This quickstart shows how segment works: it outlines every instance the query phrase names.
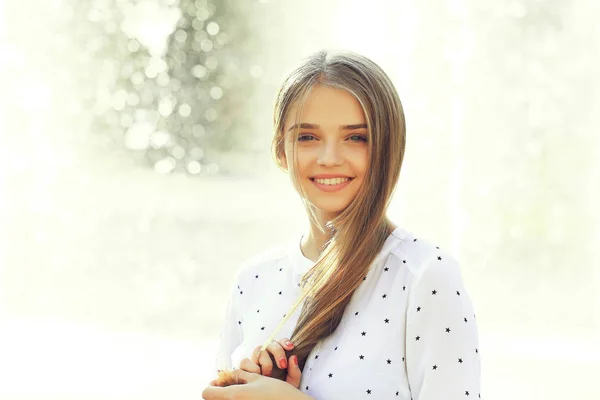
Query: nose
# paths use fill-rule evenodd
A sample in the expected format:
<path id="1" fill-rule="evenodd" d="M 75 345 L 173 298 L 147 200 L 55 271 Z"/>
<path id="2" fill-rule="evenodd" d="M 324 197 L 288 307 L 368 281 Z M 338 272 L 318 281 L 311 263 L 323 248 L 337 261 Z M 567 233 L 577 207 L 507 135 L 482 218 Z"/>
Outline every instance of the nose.
<path id="1" fill-rule="evenodd" d="M 338 166 L 342 164 L 342 159 L 343 159 L 341 150 L 337 144 L 333 142 L 329 142 L 321 147 L 319 156 L 317 162 L 319 165 L 328 166 Z"/>

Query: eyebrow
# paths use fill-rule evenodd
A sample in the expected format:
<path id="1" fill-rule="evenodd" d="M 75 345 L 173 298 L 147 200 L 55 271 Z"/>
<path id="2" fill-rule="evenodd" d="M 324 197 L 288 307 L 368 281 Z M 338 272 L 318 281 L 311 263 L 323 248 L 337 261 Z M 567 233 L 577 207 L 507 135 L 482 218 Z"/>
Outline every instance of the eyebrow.
<path id="1" fill-rule="evenodd" d="M 321 127 L 320 126 L 316 124 L 305 123 L 301 123 L 299 124 L 295 124 L 288 129 L 288 131 L 291 131 L 298 127 L 306 129 L 318 129 Z M 367 123 L 362 123 L 364 124 L 360 124 L 342 125 L 341 128 L 343 130 L 352 130 L 364 128 L 367 128 Z"/>

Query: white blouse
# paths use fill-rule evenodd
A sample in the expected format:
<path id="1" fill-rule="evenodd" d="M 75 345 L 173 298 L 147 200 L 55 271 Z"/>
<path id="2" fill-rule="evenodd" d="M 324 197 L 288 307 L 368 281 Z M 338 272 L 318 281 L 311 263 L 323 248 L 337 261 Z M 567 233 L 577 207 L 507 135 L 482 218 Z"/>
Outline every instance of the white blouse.
<path id="1" fill-rule="evenodd" d="M 333 334 L 318 343 L 309 355 L 302 374 L 300 390 L 317 400 L 358 399 L 448 400 L 480 398 L 480 364 L 477 329 L 473 307 L 463 283 L 458 263 L 453 257 L 424 239 L 417 238 L 399 226 L 390 234 L 362 283 L 355 292 L 343 315 L 340 324 Z M 237 368 L 244 357 L 250 358 L 255 347 L 263 344 L 300 294 L 300 278 L 314 263 L 302 254 L 299 241 L 295 240 L 290 244 L 264 253 L 250 260 L 237 272 L 228 303 L 217 353 L 216 369 Z M 290 338 L 301 311 L 301 304 L 287 322 L 275 339 Z"/>

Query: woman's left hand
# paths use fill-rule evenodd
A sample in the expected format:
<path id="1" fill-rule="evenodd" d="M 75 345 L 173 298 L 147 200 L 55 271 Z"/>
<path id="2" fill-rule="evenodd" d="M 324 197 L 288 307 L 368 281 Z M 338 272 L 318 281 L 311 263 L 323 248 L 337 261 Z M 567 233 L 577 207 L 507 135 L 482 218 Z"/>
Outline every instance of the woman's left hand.
<path id="1" fill-rule="evenodd" d="M 258 373 L 253 373 L 238 369 L 233 372 L 242 384 L 225 387 L 210 386 L 206 387 L 202 393 L 202 398 L 206 400 L 225 400 L 239 397 L 248 400 L 266 400 L 293 399 L 297 398 L 302 399 L 307 397 L 302 392 L 297 389 L 301 379 L 301 372 L 297 365 L 297 361 L 288 367 L 288 381 L 297 382 L 297 385 L 273 378 L 264 376 Z M 295 355 L 289 358 L 295 359 Z"/>

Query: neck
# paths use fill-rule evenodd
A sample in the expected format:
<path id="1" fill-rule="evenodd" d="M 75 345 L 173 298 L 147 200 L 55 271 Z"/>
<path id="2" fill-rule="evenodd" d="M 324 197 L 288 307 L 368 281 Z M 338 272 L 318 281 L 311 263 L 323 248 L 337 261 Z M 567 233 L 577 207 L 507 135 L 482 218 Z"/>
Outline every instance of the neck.
<path id="1" fill-rule="evenodd" d="M 301 250 L 305 257 L 313 261 L 316 261 L 325 245 L 332 235 L 327 231 L 324 233 L 320 231 L 319 227 L 314 224 L 309 217 L 309 227 L 308 232 L 303 235 L 301 242 Z M 320 224 L 323 226 L 334 218 L 336 215 L 326 215 L 317 211 L 317 216 Z"/>
<path id="2" fill-rule="evenodd" d="M 317 226 L 309 219 L 310 225 L 307 233 L 304 234 L 301 241 L 301 250 L 304 256 L 312 261 L 316 261 L 325 245 L 332 235 L 328 232 L 322 233 Z M 317 212 L 317 214 L 319 221 L 323 226 L 335 216 L 331 215 L 326 216 Z M 398 227 L 387 220 L 388 229 L 387 234 L 390 234 Z"/>

